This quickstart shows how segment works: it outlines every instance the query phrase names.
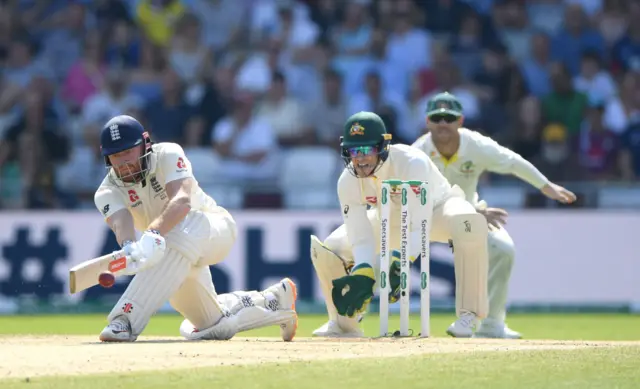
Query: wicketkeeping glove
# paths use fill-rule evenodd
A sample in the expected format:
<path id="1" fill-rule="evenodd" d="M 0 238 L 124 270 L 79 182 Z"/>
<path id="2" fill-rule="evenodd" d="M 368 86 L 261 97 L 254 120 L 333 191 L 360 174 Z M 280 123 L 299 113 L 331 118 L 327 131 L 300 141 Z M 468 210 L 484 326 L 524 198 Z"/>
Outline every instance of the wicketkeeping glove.
<path id="1" fill-rule="evenodd" d="M 389 301 L 390 303 L 394 303 L 398 301 L 400 297 L 400 291 L 401 269 L 401 253 L 397 250 L 391 250 L 391 258 L 389 270 L 389 284 L 390 288 Z"/>
<path id="2" fill-rule="evenodd" d="M 373 269 L 369 264 L 359 264 L 353 268 L 349 275 L 333 280 L 332 299 L 338 313 L 343 316 L 353 317 L 358 314 L 365 312 L 374 294 L 375 277 Z"/>

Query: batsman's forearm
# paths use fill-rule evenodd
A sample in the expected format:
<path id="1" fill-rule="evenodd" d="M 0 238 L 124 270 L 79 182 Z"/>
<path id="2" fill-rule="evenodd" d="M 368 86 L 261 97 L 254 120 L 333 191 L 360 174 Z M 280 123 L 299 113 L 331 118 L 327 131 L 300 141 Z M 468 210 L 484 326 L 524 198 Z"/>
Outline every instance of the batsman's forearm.
<path id="1" fill-rule="evenodd" d="M 148 227 L 149 230 L 156 230 L 163 236 L 170 232 L 173 228 L 183 220 L 191 209 L 190 199 L 186 196 L 181 196 L 171 199 L 160 216 L 150 223 Z"/>
<path id="2" fill-rule="evenodd" d="M 106 219 L 107 223 L 112 230 L 115 236 L 118 243 L 121 247 L 124 245 L 124 242 L 136 240 L 136 234 L 133 219 L 129 211 L 125 209 L 121 209 Z"/>
<path id="3" fill-rule="evenodd" d="M 511 170 L 511 174 L 530 184 L 538 189 L 540 189 L 549 183 L 549 181 L 544 174 L 543 174 L 532 164 L 528 161 L 521 157 L 522 156 L 517 155 L 512 161 Z"/>
<path id="4" fill-rule="evenodd" d="M 135 229 L 133 227 L 129 228 L 122 226 L 117 223 L 110 226 L 113 232 L 116 237 L 116 240 L 121 247 L 123 247 L 125 242 L 131 241 L 135 241 L 136 239 Z"/>

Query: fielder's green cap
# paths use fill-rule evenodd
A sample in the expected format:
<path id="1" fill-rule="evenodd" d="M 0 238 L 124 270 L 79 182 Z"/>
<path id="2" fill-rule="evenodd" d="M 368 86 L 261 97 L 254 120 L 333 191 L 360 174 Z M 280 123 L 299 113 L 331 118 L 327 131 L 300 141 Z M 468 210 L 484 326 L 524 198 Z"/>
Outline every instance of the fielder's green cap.
<path id="1" fill-rule="evenodd" d="M 462 116 L 462 105 L 458 99 L 454 95 L 447 92 L 437 94 L 428 101 L 426 112 L 426 115 L 429 116 L 436 114 L 448 114 L 456 116 Z"/>

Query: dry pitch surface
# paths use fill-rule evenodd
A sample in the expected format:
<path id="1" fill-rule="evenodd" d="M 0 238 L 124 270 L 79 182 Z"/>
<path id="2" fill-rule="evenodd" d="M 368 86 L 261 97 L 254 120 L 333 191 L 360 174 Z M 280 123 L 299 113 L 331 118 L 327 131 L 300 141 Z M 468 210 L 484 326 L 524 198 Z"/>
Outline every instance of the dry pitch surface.
<path id="1" fill-rule="evenodd" d="M 230 341 L 214 341 L 188 342 L 178 338 L 160 338 L 146 337 L 134 343 L 120 344 L 106 344 L 96 341 L 96 336 L 41 336 L 23 337 L 0 337 L 0 379 L 26 377 L 61 375 L 77 375 L 107 373 L 121 373 L 141 371 L 254 364 L 353 358 L 402 356 L 435 353 L 452 353 L 527 350 L 554 350 L 632 345 L 640 346 L 640 342 L 564 341 L 532 340 L 500 340 L 435 338 L 429 339 L 407 339 L 335 340 L 311 338 L 297 338 L 292 342 L 286 343 L 274 338 L 236 338 Z"/>

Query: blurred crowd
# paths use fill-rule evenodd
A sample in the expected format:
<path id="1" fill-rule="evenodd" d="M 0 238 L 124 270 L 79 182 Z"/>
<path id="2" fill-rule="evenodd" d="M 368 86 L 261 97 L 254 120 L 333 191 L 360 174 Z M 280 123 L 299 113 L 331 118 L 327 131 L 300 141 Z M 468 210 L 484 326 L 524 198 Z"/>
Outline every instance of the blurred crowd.
<path id="1" fill-rule="evenodd" d="M 266 193 L 277 192 L 283 173 L 283 157 L 294 151 L 309 150 L 308 158 L 298 159 L 310 176 L 327 167 L 313 159 L 321 147 L 337 160 L 336 171 L 340 170 L 338 141 L 345 118 L 360 110 L 375 111 L 383 117 L 396 142 L 410 143 L 426 131 L 424 114 L 427 98 L 441 91 L 453 92 L 463 103 L 466 126 L 484 133 L 526 157 L 554 181 L 633 181 L 640 170 L 640 0 L 109 0 L 0 0 L 0 203 L 3 208 L 65 208 L 92 207 L 93 193 L 107 172 L 99 152 L 99 129 L 111 116 L 126 113 L 141 119 L 155 142 L 176 141 L 194 155 L 194 169 L 199 180 L 256 187 Z M 332 171 L 329 191 L 335 192 L 335 175 Z M 307 175 L 300 165 L 295 174 Z M 489 180 L 505 179 L 490 175 Z"/>

